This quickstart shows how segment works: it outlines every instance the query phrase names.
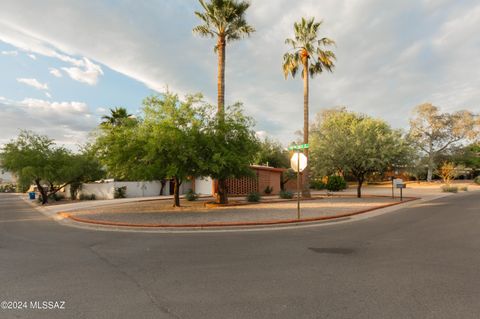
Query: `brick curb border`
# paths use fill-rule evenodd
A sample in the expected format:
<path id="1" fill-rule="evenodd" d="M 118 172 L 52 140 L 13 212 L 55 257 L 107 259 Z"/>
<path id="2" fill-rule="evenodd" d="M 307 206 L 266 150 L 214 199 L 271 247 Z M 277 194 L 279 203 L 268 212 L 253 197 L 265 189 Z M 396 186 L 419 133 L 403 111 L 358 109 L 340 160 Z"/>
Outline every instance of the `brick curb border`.
<path id="1" fill-rule="evenodd" d="M 139 224 L 109 221 L 95 220 L 73 216 L 74 215 L 64 212 L 57 212 L 58 215 L 76 222 L 95 225 L 121 227 L 140 228 L 156 228 L 173 229 L 178 228 L 187 229 L 185 228 L 196 229 L 230 227 L 266 226 L 278 225 L 299 224 L 321 221 L 339 219 L 367 213 L 376 210 L 406 203 L 421 199 L 418 197 L 404 197 L 404 201 L 379 206 L 363 210 L 332 216 L 327 216 L 312 218 L 281 220 L 272 220 L 253 222 L 210 223 L 202 224 Z M 377 196 L 380 197 L 390 197 L 388 196 Z"/>

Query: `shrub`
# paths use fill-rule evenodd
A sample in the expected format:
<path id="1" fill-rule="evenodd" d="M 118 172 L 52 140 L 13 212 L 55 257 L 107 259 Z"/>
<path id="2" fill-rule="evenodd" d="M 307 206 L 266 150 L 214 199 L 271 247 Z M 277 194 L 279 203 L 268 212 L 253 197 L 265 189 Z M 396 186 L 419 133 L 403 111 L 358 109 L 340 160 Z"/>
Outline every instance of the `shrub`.
<path id="1" fill-rule="evenodd" d="M 52 194 L 48 195 L 49 202 L 50 201 L 60 201 L 65 199 L 65 196 L 61 194 L 55 193 L 56 194 Z M 38 202 L 41 203 L 43 202 L 43 197 L 40 193 L 38 197 Z"/>
<path id="2" fill-rule="evenodd" d="M 52 194 L 49 196 L 49 200 L 60 201 L 65 199 L 65 196 L 62 194 L 54 193 L 56 194 Z"/>
<path id="3" fill-rule="evenodd" d="M 457 193 L 458 192 L 458 188 L 457 186 L 443 185 L 441 189 L 442 189 L 442 192 L 444 192 Z"/>
<path id="4" fill-rule="evenodd" d="M 317 190 L 322 190 L 326 188 L 325 182 L 324 184 L 323 181 L 319 180 L 313 180 L 312 182 L 311 180 L 310 187 Z"/>
<path id="5" fill-rule="evenodd" d="M 282 190 L 279 194 L 280 198 L 285 199 L 292 199 L 293 197 L 293 193 L 288 191 L 284 191 Z"/>
<path id="6" fill-rule="evenodd" d="M 335 175 L 332 175 L 328 177 L 328 181 L 326 185 L 326 189 L 330 191 L 338 191 L 343 190 L 347 188 L 347 186 L 346 182 L 343 177 Z"/>
<path id="7" fill-rule="evenodd" d="M 479 185 L 480 185 L 480 176 L 477 176 L 474 180 L 475 183 Z"/>
<path id="8" fill-rule="evenodd" d="M 95 194 L 81 194 L 80 196 L 80 200 L 95 200 L 96 198 Z"/>
<path id="9" fill-rule="evenodd" d="M 467 192 L 468 190 L 468 186 L 462 186 L 464 187 L 460 187 L 460 191 L 464 191 Z"/>
<path id="10" fill-rule="evenodd" d="M 272 193 L 273 191 L 273 187 L 269 186 L 267 186 L 264 191 L 264 193 L 268 195 Z"/>
<path id="11" fill-rule="evenodd" d="M 17 187 L 15 185 L 11 184 L 7 184 L 3 185 L 0 185 L 0 193 L 12 193 L 16 191 Z"/>
<path id="12" fill-rule="evenodd" d="M 261 198 L 261 195 L 257 192 L 253 192 L 249 194 L 248 194 L 247 198 L 246 198 L 248 202 L 259 202 Z"/>
<path id="13" fill-rule="evenodd" d="M 187 200 L 188 201 L 196 201 L 198 199 L 198 195 L 191 189 L 190 189 L 186 192 L 185 197 Z"/>
<path id="14" fill-rule="evenodd" d="M 126 186 L 121 187 L 117 188 L 116 188 L 114 192 L 114 198 L 117 199 L 122 198 L 126 198 Z"/>

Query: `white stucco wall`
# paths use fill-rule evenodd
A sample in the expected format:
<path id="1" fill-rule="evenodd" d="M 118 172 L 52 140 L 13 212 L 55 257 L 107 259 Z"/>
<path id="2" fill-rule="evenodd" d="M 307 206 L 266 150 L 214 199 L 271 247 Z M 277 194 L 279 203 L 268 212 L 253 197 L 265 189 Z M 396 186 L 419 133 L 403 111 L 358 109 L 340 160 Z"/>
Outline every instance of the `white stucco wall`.
<path id="1" fill-rule="evenodd" d="M 212 184 L 213 182 L 211 178 L 209 177 L 204 177 L 202 178 L 196 178 L 195 183 L 195 191 L 197 194 L 206 195 L 212 195 Z"/>
<path id="2" fill-rule="evenodd" d="M 155 181 L 147 182 L 139 181 L 141 182 L 115 182 L 115 188 L 126 187 L 127 188 L 126 195 L 127 198 L 159 196 L 161 187 L 161 183 L 159 181 Z M 164 195 L 169 195 L 169 186 L 167 182 L 164 191 Z"/>
<path id="3" fill-rule="evenodd" d="M 107 183 L 96 183 L 82 184 L 81 190 L 79 192 L 79 197 L 81 194 L 86 195 L 90 195 L 94 194 L 95 195 L 95 199 L 114 199 L 114 182 L 111 182 Z"/>
<path id="4" fill-rule="evenodd" d="M 115 188 L 126 187 L 126 197 L 131 198 L 152 197 L 159 196 L 161 187 L 161 181 L 150 181 L 128 182 L 114 181 L 116 182 L 96 183 L 86 183 L 82 184 L 82 188 L 78 193 L 79 197 L 81 194 L 88 195 L 94 194 L 96 199 L 114 199 Z M 193 187 L 190 181 L 184 181 L 180 187 L 180 195 L 185 193 Z M 166 195 L 170 195 L 170 184 L 168 181 L 165 186 L 163 194 Z M 70 186 L 65 187 L 65 193 L 68 198 L 70 195 Z"/>

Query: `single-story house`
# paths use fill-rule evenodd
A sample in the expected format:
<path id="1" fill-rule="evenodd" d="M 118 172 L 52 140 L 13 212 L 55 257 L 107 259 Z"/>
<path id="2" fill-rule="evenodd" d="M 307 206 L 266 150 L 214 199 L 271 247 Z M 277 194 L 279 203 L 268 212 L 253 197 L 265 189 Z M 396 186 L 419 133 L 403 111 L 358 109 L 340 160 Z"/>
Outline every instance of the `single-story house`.
<path id="1" fill-rule="evenodd" d="M 115 191 L 119 188 L 124 188 L 126 198 L 147 197 L 160 196 L 161 185 L 161 181 L 115 181 L 111 179 L 92 183 L 84 183 L 76 196 L 89 196 L 94 195 L 96 199 L 115 199 Z M 267 188 L 271 190 L 270 194 L 275 195 L 279 194 L 281 187 L 281 177 L 285 169 L 276 168 L 265 166 L 251 165 L 254 175 L 253 177 L 246 177 L 235 179 L 227 179 L 227 186 L 228 194 L 232 196 L 244 196 L 253 192 L 257 192 L 263 195 L 267 194 Z M 209 177 L 200 177 L 184 182 L 180 185 L 180 194 L 184 194 L 191 189 L 196 193 L 200 195 L 208 195 L 212 196 L 216 194 L 217 185 L 217 181 Z M 163 191 L 163 195 L 173 195 L 173 181 L 167 181 Z M 70 185 L 65 187 L 65 197 L 70 198 Z"/>
<path id="2" fill-rule="evenodd" d="M 263 195 L 267 194 L 267 188 L 271 189 L 270 194 L 275 195 L 279 194 L 281 187 L 281 177 L 285 169 L 269 167 L 269 166 L 252 165 L 250 166 L 254 173 L 254 177 L 245 177 L 234 179 L 226 179 L 228 195 L 235 196 L 235 195 L 242 196 L 248 195 L 250 193 L 257 192 Z M 209 177 L 200 177 L 202 178 L 197 178 L 192 182 L 191 187 L 197 194 L 206 195 L 216 195 L 217 181 L 213 180 Z"/>

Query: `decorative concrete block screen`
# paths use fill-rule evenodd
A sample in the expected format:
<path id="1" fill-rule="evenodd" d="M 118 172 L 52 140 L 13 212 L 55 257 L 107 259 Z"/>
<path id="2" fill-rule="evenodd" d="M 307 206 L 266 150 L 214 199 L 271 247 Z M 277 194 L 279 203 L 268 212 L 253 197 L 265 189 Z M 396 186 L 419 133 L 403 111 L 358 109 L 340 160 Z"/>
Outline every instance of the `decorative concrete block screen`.
<path id="1" fill-rule="evenodd" d="M 244 178 L 232 179 L 227 179 L 226 181 L 227 187 L 227 191 L 229 195 L 246 195 L 253 192 L 258 192 L 258 182 L 256 178 L 246 177 L 242 177 Z"/>

